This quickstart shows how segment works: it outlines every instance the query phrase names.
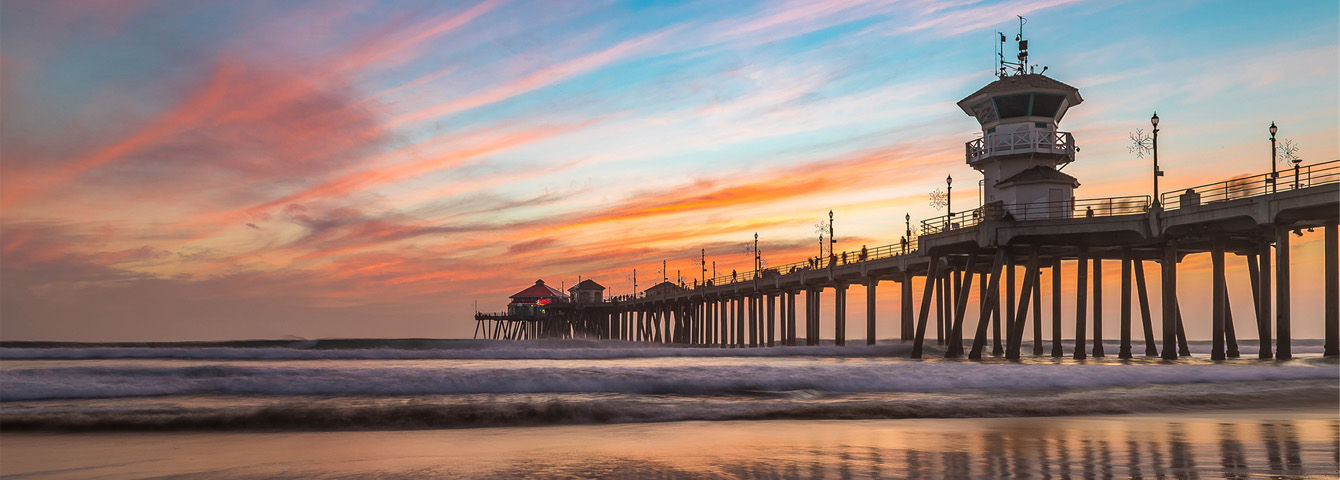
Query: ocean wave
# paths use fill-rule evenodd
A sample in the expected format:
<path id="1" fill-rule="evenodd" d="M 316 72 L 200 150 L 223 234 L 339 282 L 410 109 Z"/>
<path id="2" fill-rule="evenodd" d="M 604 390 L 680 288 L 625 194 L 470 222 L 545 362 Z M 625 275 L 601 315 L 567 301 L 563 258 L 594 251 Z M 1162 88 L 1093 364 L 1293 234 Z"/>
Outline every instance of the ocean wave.
<path id="1" fill-rule="evenodd" d="M 900 392 L 1063 390 L 1154 384 L 1216 383 L 1270 380 L 1337 379 L 1340 375 L 1333 362 L 1320 360 L 1285 363 L 1183 364 L 1030 364 L 1008 363 L 884 361 L 840 362 L 818 360 L 779 364 L 755 363 L 718 365 L 681 361 L 661 365 L 618 363 L 607 365 L 584 363 L 552 366 L 442 367 L 429 363 L 416 366 L 333 366 L 243 365 L 221 364 L 174 366 L 160 364 L 8 369 L 0 372 L 0 401 L 218 394 L 255 395 L 393 395 L 562 392 L 705 395 L 734 395 L 757 391 Z"/>
<path id="2" fill-rule="evenodd" d="M 349 340 L 257 341 L 137 344 L 81 344 L 38 342 L 0 342 L 0 360 L 182 359 L 203 360 L 348 360 L 491 359 L 543 359 L 556 360 L 679 357 L 907 357 L 911 350 L 911 343 L 838 346 L 832 345 L 784 347 L 734 348 L 678 346 L 619 341 L 585 340 L 542 340 L 517 342 L 486 340 L 388 340 Z M 1318 340 L 1295 340 L 1294 355 L 1321 354 L 1324 348 Z M 1193 355 L 1204 356 L 1210 352 L 1210 342 L 1192 342 L 1190 346 Z M 1244 358 L 1254 357 L 1258 350 L 1251 341 L 1242 341 L 1240 351 Z M 943 347 L 932 343 L 926 347 L 927 358 L 942 355 Z M 1108 341 L 1103 343 L 1109 352 L 1115 353 L 1119 347 L 1116 342 Z M 1068 356 L 1074 346 L 1068 341 L 1064 348 Z M 1023 351 L 1031 351 L 1031 342 L 1024 342 Z M 1143 345 L 1135 345 L 1137 352 L 1143 352 Z"/>
<path id="3" fill-rule="evenodd" d="M 557 396 L 522 399 L 479 399 L 441 403 L 420 399 L 365 403 L 284 400 L 269 405 L 241 408 L 160 408 L 97 410 L 51 413 L 28 411 L 16 413 L 0 410 L 0 431 L 56 430 L 63 431 L 136 430 L 325 430 L 454 428 L 557 424 L 585 424 L 708 420 L 963 418 L 1111 414 L 1281 407 L 1281 398 L 1288 398 L 1287 408 L 1333 408 L 1340 386 L 1336 382 L 1294 381 L 1249 382 L 1226 386 L 1156 386 L 1152 388 L 1113 388 L 1054 394 L 995 392 L 988 394 L 932 395 L 838 396 L 819 400 L 783 395 L 744 401 L 705 397 L 676 401 L 644 396 Z"/>

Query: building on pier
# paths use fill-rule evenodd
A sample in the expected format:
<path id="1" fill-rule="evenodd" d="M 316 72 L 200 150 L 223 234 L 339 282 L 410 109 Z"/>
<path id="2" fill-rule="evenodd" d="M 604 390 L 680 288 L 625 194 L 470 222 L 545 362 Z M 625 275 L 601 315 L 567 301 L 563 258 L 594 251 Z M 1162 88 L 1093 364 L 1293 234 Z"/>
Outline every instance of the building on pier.
<path id="1" fill-rule="evenodd" d="M 563 292 L 548 286 L 541 280 L 536 280 L 535 284 L 512 295 L 508 307 L 508 315 L 521 316 L 532 316 L 545 315 L 547 308 L 557 303 L 565 301 L 567 297 Z"/>
<path id="2" fill-rule="evenodd" d="M 603 301 L 603 295 L 606 288 L 594 281 L 586 278 L 568 289 L 571 301 L 581 304 L 595 303 L 599 303 Z"/>
<path id="3" fill-rule="evenodd" d="M 672 282 L 667 281 L 663 281 L 644 290 L 644 296 L 651 298 L 677 294 L 687 290 L 682 287 Z"/>

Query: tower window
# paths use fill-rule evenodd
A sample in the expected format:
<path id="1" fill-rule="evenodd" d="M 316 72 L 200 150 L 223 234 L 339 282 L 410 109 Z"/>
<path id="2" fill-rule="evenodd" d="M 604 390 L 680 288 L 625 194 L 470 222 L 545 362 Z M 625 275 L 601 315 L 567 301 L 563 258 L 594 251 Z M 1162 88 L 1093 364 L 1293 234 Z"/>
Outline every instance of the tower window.
<path id="1" fill-rule="evenodd" d="M 1020 117 L 1029 115 L 1030 101 L 1031 94 L 1018 94 L 993 97 L 1001 119 L 1005 118 Z"/>
<path id="2" fill-rule="evenodd" d="M 1060 95 L 1038 93 L 1033 95 L 1031 116 L 1037 116 L 1055 117 L 1064 96 Z"/>

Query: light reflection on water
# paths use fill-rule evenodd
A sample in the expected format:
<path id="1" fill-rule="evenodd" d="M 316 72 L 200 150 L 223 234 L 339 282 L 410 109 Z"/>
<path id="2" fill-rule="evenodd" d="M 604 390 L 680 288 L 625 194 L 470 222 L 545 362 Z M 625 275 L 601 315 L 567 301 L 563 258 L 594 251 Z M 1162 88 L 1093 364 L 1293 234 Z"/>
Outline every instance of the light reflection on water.
<path id="1" fill-rule="evenodd" d="M 1340 471 L 1340 422 L 1332 411 L 1223 412 L 1170 416 L 1055 417 L 978 419 L 832 421 L 678 422 L 652 424 L 468 429 L 385 432 L 123 434 L 10 434 L 0 437 L 6 456 L 0 469 L 9 478 L 32 478 L 158 476 L 169 478 L 642 478 L 781 479 L 926 478 L 1104 479 L 1109 478 L 1334 478 Z M 63 465 L 60 471 L 47 470 L 43 465 Z"/>

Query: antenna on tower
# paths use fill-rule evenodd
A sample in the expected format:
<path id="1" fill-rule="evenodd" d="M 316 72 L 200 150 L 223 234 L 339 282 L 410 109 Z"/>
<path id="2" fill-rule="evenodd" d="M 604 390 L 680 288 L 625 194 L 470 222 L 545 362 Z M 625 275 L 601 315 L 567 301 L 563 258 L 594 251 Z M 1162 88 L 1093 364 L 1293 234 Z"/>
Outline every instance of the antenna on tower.
<path id="1" fill-rule="evenodd" d="M 1017 15 L 1019 22 L 1019 30 L 1014 39 L 1017 43 L 1018 52 L 1016 57 L 1017 61 L 1007 61 L 1003 54 L 1007 39 L 1004 33 L 998 31 L 999 43 L 996 49 L 999 64 L 997 74 L 1001 78 L 1011 75 L 1021 75 L 1035 73 L 1034 67 L 1029 65 L 1028 56 L 1028 40 L 1024 38 L 1023 28 L 1027 21 L 1025 17 Z M 1043 73 L 1048 67 L 1043 66 Z"/>

